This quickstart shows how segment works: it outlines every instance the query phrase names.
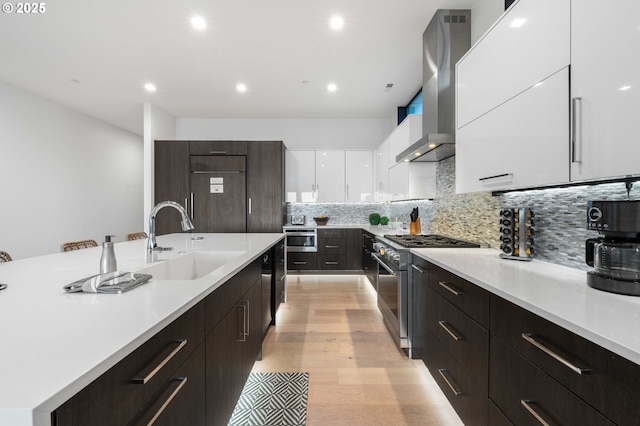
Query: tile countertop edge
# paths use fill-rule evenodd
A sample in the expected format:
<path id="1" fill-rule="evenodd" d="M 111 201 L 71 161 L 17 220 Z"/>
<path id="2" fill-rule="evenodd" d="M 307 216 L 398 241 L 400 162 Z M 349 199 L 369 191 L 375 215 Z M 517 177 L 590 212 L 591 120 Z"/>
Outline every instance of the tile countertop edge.
<path id="1" fill-rule="evenodd" d="M 0 425 L 44 425 L 50 425 L 52 412 L 67 400 L 127 356 L 147 340 L 214 291 L 245 267 L 261 256 L 262 252 L 284 238 L 284 234 L 271 233 L 273 234 L 255 234 L 257 238 L 247 238 L 250 234 L 235 234 L 241 236 L 234 239 L 234 234 L 200 234 L 214 236 L 223 243 L 236 243 L 236 247 L 227 250 L 232 251 L 244 248 L 245 254 L 228 262 L 229 267 L 222 267 L 196 280 L 203 282 L 183 290 L 178 288 L 179 284 L 163 284 L 170 293 L 182 292 L 189 293 L 167 309 L 168 313 L 151 325 L 139 330 L 135 338 L 122 346 L 116 347 L 108 354 L 102 353 L 104 357 L 98 363 L 87 369 L 81 374 L 72 376 L 54 392 L 44 397 L 38 402 L 26 400 L 23 405 L 6 406 L 0 399 Z M 134 252 L 139 253 L 140 249 L 128 250 L 133 245 L 146 245 L 146 240 L 141 240 L 115 244 L 118 262 L 126 263 L 124 256 L 118 257 L 124 253 Z M 151 291 L 152 282 L 121 295 L 72 295 L 79 297 L 105 297 L 110 298 L 141 294 L 146 291 Z M 157 238 L 165 245 L 179 244 L 192 234 L 173 234 Z M 89 254 L 89 250 L 93 250 L 96 264 L 101 252 L 99 248 L 79 251 L 70 255 L 82 255 L 85 259 Z M 41 257 L 50 260 L 70 258 L 69 254 L 60 253 Z M 202 250 L 220 251 L 216 247 L 206 246 Z M 207 277 L 216 281 L 204 284 Z M 16 261 L 11 266 L 18 267 L 20 261 Z M 25 259 L 32 263 L 39 258 Z M 155 286 L 162 287 L 161 281 L 157 281 Z"/>
<path id="2" fill-rule="evenodd" d="M 538 260 L 524 261 L 500 259 L 498 250 L 490 249 L 411 249 L 412 253 L 469 281 L 496 295 L 501 297 L 621 356 L 640 365 L 640 335 L 628 331 L 640 329 L 640 298 L 605 292 L 590 288 L 586 283 L 586 272 Z"/>

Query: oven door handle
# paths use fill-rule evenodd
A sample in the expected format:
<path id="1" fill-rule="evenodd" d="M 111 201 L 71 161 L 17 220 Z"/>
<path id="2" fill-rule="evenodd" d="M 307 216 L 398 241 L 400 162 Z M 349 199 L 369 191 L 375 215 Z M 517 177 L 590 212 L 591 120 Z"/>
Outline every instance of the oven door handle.
<path id="1" fill-rule="evenodd" d="M 372 253 L 372 255 L 378 264 L 380 265 L 390 273 L 391 275 L 396 276 L 397 276 L 397 271 L 392 270 L 391 268 L 386 265 L 387 264 L 383 262 L 379 255 Z"/>

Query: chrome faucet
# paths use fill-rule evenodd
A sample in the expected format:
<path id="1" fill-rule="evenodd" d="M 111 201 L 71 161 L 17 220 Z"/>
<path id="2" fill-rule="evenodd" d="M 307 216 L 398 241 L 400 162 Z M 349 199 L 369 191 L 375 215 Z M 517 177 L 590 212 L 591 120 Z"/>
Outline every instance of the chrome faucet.
<path id="1" fill-rule="evenodd" d="M 168 251 L 173 250 L 173 247 L 159 247 L 156 242 L 155 225 L 155 218 L 158 212 L 163 208 L 169 206 L 178 210 L 182 216 L 181 221 L 182 230 L 186 231 L 194 229 L 194 226 L 188 216 L 188 214 L 184 207 L 178 203 L 173 201 L 164 201 L 157 204 L 152 210 L 149 217 L 149 233 L 147 253 L 147 258 L 148 262 L 153 261 L 153 253 L 160 251 Z"/>

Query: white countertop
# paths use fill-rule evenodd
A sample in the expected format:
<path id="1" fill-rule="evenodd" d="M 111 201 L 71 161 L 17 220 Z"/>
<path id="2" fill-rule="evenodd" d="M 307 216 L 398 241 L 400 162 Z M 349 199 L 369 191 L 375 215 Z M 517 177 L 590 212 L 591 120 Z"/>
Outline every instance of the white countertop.
<path id="1" fill-rule="evenodd" d="M 49 425 L 51 412 L 229 279 L 285 236 L 284 234 L 175 234 L 158 237 L 158 245 L 175 247 L 175 251 L 160 254 L 161 259 L 173 257 L 192 251 L 235 251 L 244 253 L 200 278 L 186 281 L 152 281 L 123 294 L 64 293 L 63 285 L 98 273 L 102 247 L 24 259 L 0 264 L 0 283 L 8 283 L 8 288 L 0 292 L 0 417 L 1 426 Z M 134 272 L 146 266 L 146 239 L 114 244 L 119 270 Z M 197 235 L 205 238 L 195 241 L 190 238 Z"/>
<path id="2" fill-rule="evenodd" d="M 500 259 L 498 251 L 491 249 L 430 249 L 412 249 L 411 252 L 477 285 L 589 340 L 640 365 L 640 297 L 620 295 L 592 289 L 586 283 L 586 272 L 537 260 L 523 261 Z"/>

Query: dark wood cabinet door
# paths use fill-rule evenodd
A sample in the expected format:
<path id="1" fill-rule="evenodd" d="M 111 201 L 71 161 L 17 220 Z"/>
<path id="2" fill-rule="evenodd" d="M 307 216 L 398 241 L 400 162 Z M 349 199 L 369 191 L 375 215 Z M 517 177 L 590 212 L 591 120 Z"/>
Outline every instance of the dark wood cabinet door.
<path id="1" fill-rule="evenodd" d="M 287 270 L 317 270 L 317 259 L 318 255 L 314 252 L 288 252 L 287 255 Z"/>
<path id="2" fill-rule="evenodd" d="M 283 143 L 279 141 L 256 141 L 248 143 L 248 193 L 249 213 L 247 217 L 247 232 L 282 232 L 282 227 L 286 222 L 285 185 L 285 176 L 284 167 L 285 151 Z"/>
<path id="3" fill-rule="evenodd" d="M 411 357 L 414 359 L 422 359 L 424 363 L 428 366 L 428 361 L 426 347 L 429 333 L 428 324 L 428 296 L 429 292 L 428 283 L 428 271 L 429 265 L 427 261 L 413 255 L 412 265 L 409 271 L 409 291 L 411 296 L 410 301 L 412 308 L 410 311 L 409 326 L 409 336 L 411 343 Z"/>
<path id="4" fill-rule="evenodd" d="M 148 425 L 155 418 L 153 425 L 158 426 L 188 425 L 193 426 L 205 426 L 205 344 L 201 344 L 183 364 L 174 373 L 159 392 L 147 403 L 141 414 L 130 423 L 131 426 Z"/>
<path id="5" fill-rule="evenodd" d="M 189 141 L 155 141 L 154 168 L 154 203 L 170 200 L 189 208 L 188 203 L 190 197 L 189 178 Z M 174 209 L 164 209 L 157 215 L 155 227 L 157 235 L 182 232 L 180 223 L 181 217 L 178 211 Z"/>
<path id="6" fill-rule="evenodd" d="M 257 280 L 250 290 L 245 294 L 243 303 L 246 303 L 246 326 L 247 332 L 243 346 L 243 358 L 242 383 L 245 383 L 255 362 L 261 353 L 263 335 L 262 332 L 262 293 L 261 280 Z"/>
<path id="7" fill-rule="evenodd" d="M 228 155 L 232 156 L 239 155 L 247 155 L 247 141 L 190 141 L 190 147 L 191 155 L 212 155 L 223 156 Z"/>
<path id="8" fill-rule="evenodd" d="M 246 214 L 247 210 L 246 187 L 246 156 L 191 156 L 191 189 L 194 195 L 193 210 L 193 222 L 196 232 L 211 232 L 215 233 L 226 232 L 246 233 Z"/>
<path id="9" fill-rule="evenodd" d="M 346 248 L 346 264 L 345 269 L 352 271 L 363 271 L 362 256 L 363 232 L 360 228 L 356 229 L 347 229 Z"/>
<path id="10" fill-rule="evenodd" d="M 285 264 L 285 248 L 284 239 L 274 246 L 274 257 L 275 273 L 272 291 L 271 314 L 271 324 L 276 325 L 276 313 L 281 303 L 284 302 L 285 294 L 286 277 Z"/>
<path id="11" fill-rule="evenodd" d="M 244 309 L 241 305 L 237 305 L 231 310 L 206 338 L 206 424 L 212 426 L 227 425 L 240 395 L 244 384 L 242 380 L 243 364 L 243 347 L 242 324 L 245 313 Z"/>

